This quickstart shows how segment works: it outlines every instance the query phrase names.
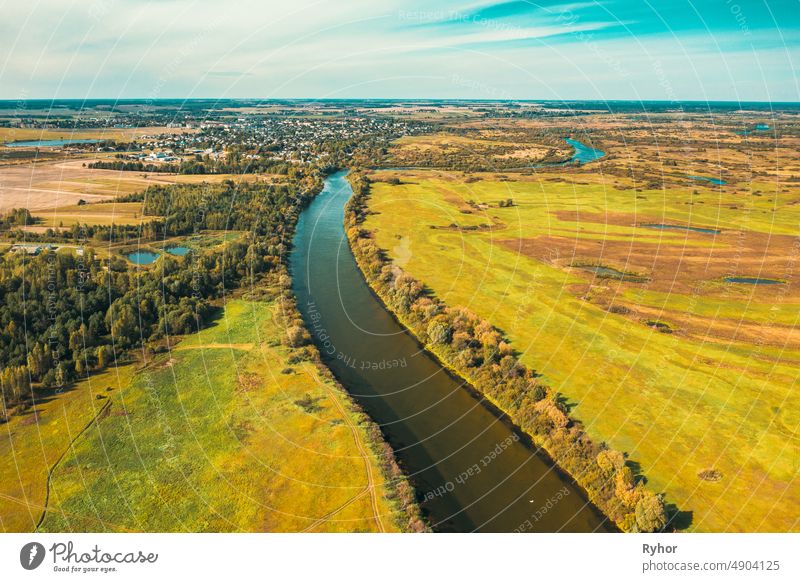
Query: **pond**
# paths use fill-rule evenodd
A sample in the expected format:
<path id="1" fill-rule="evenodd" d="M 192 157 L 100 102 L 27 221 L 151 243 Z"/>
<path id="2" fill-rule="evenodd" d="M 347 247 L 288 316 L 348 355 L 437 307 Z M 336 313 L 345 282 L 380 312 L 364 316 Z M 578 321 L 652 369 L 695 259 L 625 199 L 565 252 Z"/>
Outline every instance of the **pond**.
<path id="1" fill-rule="evenodd" d="M 59 147 L 67 145 L 98 143 L 103 140 L 97 139 L 59 139 L 57 140 L 39 140 L 25 141 L 11 142 L 3 144 L 7 147 Z"/>
<path id="2" fill-rule="evenodd" d="M 771 130 L 770 125 L 766 124 L 758 124 L 751 130 L 744 130 L 736 132 L 738 135 L 742 135 L 746 136 L 754 132 L 766 132 Z"/>
<path id="3" fill-rule="evenodd" d="M 765 285 L 784 284 L 784 281 L 766 278 L 756 277 L 726 277 L 725 281 L 729 283 L 747 284 L 756 285 Z"/>
<path id="4" fill-rule="evenodd" d="M 586 271 L 594 273 L 598 278 L 615 279 L 628 282 L 645 282 L 649 279 L 643 276 L 618 270 L 614 268 L 605 266 L 583 265 L 576 265 L 576 267 Z"/>
<path id="5" fill-rule="evenodd" d="M 652 228 L 664 230 L 678 230 L 696 232 L 706 234 L 719 234 L 722 232 L 716 229 L 695 227 L 669 224 L 654 224 L 641 224 L 640 227 L 648 228 Z"/>
<path id="6" fill-rule="evenodd" d="M 189 253 L 191 249 L 188 248 L 188 247 L 177 246 L 173 247 L 166 248 L 167 253 L 177 256 L 184 256 Z"/>
<path id="7" fill-rule="evenodd" d="M 717 185 L 724 185 L 727 183 L 723 180 L 719 179 L 710 177 L 700 176 L 688 175 L 687 177 L 692 180 L 705 181 Z"/>
<path id="8" fill-rule="evenodd" d="M 126 258 L 135 264 L 140 265 L 147 265 L 151 264 L 155 262 L 159 256 L 157 253 L 146 251 L 135 251 L 137 252 L 130 253 L 126 255 Z"/>

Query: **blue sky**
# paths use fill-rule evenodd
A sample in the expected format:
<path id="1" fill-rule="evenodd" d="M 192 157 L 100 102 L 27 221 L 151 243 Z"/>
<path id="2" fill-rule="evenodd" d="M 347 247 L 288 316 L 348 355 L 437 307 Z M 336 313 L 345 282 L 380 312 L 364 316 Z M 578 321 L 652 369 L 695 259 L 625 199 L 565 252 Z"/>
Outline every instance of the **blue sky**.
<path id="1" fill-rule="evenodd" d="M 468 2 L 401 0 L 232 0 L 40 0 L 36 2 L 2 1 L 0 28 L 0 98 L 160 98 L 227 97 L 554 99 L 759 100 L 800 101 L 800 0 L 645 0 Z"/>

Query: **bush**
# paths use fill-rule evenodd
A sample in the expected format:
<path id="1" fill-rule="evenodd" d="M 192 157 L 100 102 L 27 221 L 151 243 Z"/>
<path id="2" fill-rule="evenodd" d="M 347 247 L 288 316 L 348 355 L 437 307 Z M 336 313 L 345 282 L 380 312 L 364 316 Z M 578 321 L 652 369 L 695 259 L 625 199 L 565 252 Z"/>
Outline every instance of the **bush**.
<path id="1" fill-rule="evenodd" d="M 287 328 L 287 342 L 290 347 L 300 347 L 306 345 L 310 342 L 310 337 L 305 328 L 299 325 L 293 325 Z"/>

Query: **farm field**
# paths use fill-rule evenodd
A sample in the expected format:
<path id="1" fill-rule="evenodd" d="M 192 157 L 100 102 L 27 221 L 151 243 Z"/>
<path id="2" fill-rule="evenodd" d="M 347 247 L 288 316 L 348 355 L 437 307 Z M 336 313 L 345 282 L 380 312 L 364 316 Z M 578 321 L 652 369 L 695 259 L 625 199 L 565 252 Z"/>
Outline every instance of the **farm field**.
<path id="1" fill-rule="evenodd" d="M 800 527 L 796 510 L 800 502 L 800 407 L 793 397 L 800 371 L 800 280 L 796 271 L 796 226 L 800 217 L 800 189 L 784 176 L 758 170 L 750 180 L 735 163 L 725 168 L 726 185 L 690 181 L 682 172 L 655 189 L 619 170 L 626 164 L 618 152 L 616 158 L 582 167 L 518 174 L 431 171 L 375 172 L 369 208 L 373 212 L 364 225 L 393 260 L 451 306 L 465 306 L 505 331 L 526 365 L 544 375 L 544 379 L 568 398 L 574 417 L 583 422 L 591 436 L 625 452 L 647 478 L 649 487 L 688 514 L 684 524 L 692 531 L 797 531 Z M 726 282 L 727 277 L 772 279 L 775 285 L 757 285 Z M 734 152 L 720 147 L 720 159 L 731 160 L 742 153 L 739 141 Z M 644 161 L 642 172 L 657 175 L 658 159 Z M 592 143 L 612 144 L 608 135 Z"/>
<path id="2" fill-rule="evenodd" d="M 49 228 L 70 227 L 76 224 L 101 225 L 106 226 L 115 225 L 134 225 L 142 223 L 142 202 L 101 202 L 90 204 L 65 206 L 57 208 L 41 210 L 31 214 L 38 221 L 35 226 L 25 227 L 30 231 L 42 231 Z M 145 220 L 151 218 L 146 216 Z"/>
<path id="3" fill-rule="evenodd" d="M 4 127 L 0 128 L 0 146 L 9 142 L 41 140 L 56 140 L 69 139 L 73 140 L 88 139 L 127 141 L 133 141 L 143 136 L 161 134 L 173 134 L 194 133 L 198 130 L 183 128 L 173 128 L 154 126 L 146 127 L 124 128 L 98 128 L 84 129 L 56 128 L 52 129 L 24 128 L 12 128 Z"/>
<path id="4" fill-rule="evenodd" d="M 148 174 L 136 172 L 84 168 L 97 157 L 88 157 L 63 161 L 7 166 L 0 166 L 0 213 L 15 208 L 28 208 L 31 212 L 63 207 L 74 207 L 81 199 L 88 203 L 107 201 L 119 196 L 136 192 L 153 185 L 215 183 L 231 180 L 275 180 L 271 175 L 249 175 L 245 176 L 226 174 L 202 175 Z"/>
<path id="5" fill-rule="evenodd" d="M 16 416 L 3 428 L 4 463 L 26 462 L 18 468 L 5 467 L 3 481 L 2 514 L 5 531 L 31 531 L 38 521 L 45 496 L 46 468 L 64 454 L 52 474 L 48 511 L 39 531 L 373 531 L 396 531 L 394 505 L 388 499 L 380 467 L 369 447 L 362 415 L 351 410 L 346 398 L 334 384 L 320 376 L 313 361 L 290 363 L 288 349 L 279 344 L 284 331 L 274 322 L 274 304 L 237 299 L 228 301 L 221 318 L 211 327 L 187 337 L 134 374 L 131 366 L 90 378 L 69 393 L 40 406 L 38 417 Z M 98 418 L 70 447 L 68 441 L 100 411 Z"/>

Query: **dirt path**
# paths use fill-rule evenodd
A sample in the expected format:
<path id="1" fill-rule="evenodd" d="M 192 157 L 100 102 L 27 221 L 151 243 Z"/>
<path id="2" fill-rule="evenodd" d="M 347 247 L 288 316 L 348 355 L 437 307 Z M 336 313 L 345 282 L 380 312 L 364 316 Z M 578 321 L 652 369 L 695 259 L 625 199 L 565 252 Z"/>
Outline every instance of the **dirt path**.
<path id="1" fill-rule="evenodd" d="M 107 410 L 111 407 L 112 401 L 108 400 L 93 417 L 70 441 L 68 445 L 62 452 L 48 471 L 46 482 L 46 490 L 45 499 L 42 508 L 42 513 L 35 527 L 35 532 L 41 526 L 47 514 L 49 503 L 52 476 L 55 470 L 61 461 L 66 455 L 68 451 L 72 450 L 74 444 L 92 425 L 96 423 Z"/>
<path id="2" fill-rule="evenodd" d="M 313 374 L 306 370 L 305 371 L 312 379 L 324 388 L 350 430 L 355 443 L 364 462 L 367 478 L 367 485 L 360 493 L 316 521 L 303 531 L 309 531 L 325 521 L 366 494 L 370 494 L 373 515 L 379 532 L 384 533 L 386 530 L 381 520 L 376 491 L 374 476 L 369 454 L 359 436 L 358 429 L 352 421 L 339 400 L 333 388 L 321 381 Z"/>
<path id="3" fill-rule="evenodd" d="M 174 348 L 173 351 L 193 350 L 200 349 L 234 349 L 247 351 L 251 350 L 256 346 L 252 343 L 208 343 L 206 344 L 181 344 Z"/>

